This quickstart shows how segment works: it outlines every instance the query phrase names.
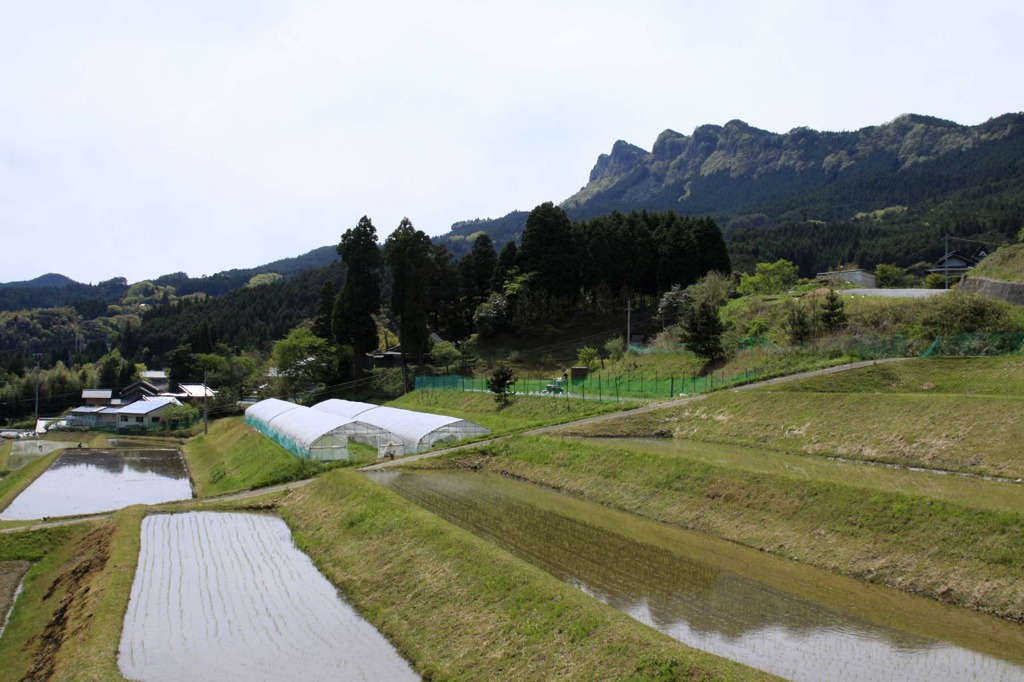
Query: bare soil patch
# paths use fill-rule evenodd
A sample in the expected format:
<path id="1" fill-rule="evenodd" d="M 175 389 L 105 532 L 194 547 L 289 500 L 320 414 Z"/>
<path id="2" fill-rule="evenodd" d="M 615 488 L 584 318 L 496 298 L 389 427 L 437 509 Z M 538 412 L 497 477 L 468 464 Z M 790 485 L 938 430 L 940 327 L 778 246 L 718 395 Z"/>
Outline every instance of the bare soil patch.
<path id="1" fill-rule="evenodd" d="M 5 619 L 11 608 L 19 585 L 22 579 L 31 566 L 31 562 L 23 561 L 2 561 L 0 565 L 0 631 L 5 623 Z"/>

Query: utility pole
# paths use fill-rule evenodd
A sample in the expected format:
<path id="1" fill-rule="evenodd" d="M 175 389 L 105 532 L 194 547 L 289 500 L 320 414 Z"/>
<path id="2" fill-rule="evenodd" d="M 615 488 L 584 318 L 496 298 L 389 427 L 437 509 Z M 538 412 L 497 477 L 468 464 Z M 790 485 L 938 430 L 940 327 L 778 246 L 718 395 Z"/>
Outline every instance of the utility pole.
<path id="1" fill-rule="evenodd" d="M 36 360 L 36 365 L 35 369 L 36 379 L 35 404 L 35 424 L 34 428 L 38 427 L 39 415 L 40 378 L 40 354 L 35 354 Z"/>
<path id="2" fill-rule="evenodd" d="M 203 399 L 204 425 L 204 435 L 208 433 L 208 419 L 207 398 L 209 390 L 207 385 L 208 377 L 208 370 L 204 367 L 204 377 L 203 388 L 204 392 Z"/>
<path id="3" fill-rule="evenodd" d="M 631 291 L 627 299 L 627 332 L 625 342 L 625 347 L 628 352 L 631 340 L 631 303 L 632 297 Z"/>
<path id="4" fill-rule="evenodd" d="M 944 247 L 945 251 L 944 268 L 944 288 L 948 290 L 949 288 L 949 262 L 950 254 L 948 245 L 949 241 L 948 232 L 945 235 L 945 243 Z"/>

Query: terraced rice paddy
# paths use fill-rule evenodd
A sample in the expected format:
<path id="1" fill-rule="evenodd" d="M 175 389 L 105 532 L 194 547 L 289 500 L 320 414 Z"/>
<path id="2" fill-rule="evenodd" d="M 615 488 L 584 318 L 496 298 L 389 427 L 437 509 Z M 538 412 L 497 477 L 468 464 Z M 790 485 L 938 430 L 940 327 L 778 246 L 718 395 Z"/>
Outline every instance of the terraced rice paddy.
<path id="1" fill-rule="evenodd" d="M 448 471 L 427 473 L 375 472 L 369 476 L 418 504 L 520 556 L 566 582 L 689 645 L 795 680 L 1024 680 L 1024 627 L 800 566 L 750 550 L 585 503 L 551 491 L 486 474 Z"/>
<path id="2" fill-rule="evenodd" d="M 255 514 L 196 512 L 183 514 L 147 516 L 143 521 L 139 562 L 124 623 L 119 653 L 119 665 L 124 676 L 145 682 L 179 681 L 184 679 L 313 681 L 322 680 L 415 680 L 417 676 L 386 639 L 345 603 L 307 557 L 293 545 L 288 527 L 277 517 Z"/>
<path id="3" fill-rule="evenodd" d="M 181 455 L 175 450 L 98 450 L 77 448 L 66 451 L 0 514 L 0 520 L 24 520 L 97 513 L 116 510 L 135 504 L 152 504 L 192 498 L 191 485 Z"/>

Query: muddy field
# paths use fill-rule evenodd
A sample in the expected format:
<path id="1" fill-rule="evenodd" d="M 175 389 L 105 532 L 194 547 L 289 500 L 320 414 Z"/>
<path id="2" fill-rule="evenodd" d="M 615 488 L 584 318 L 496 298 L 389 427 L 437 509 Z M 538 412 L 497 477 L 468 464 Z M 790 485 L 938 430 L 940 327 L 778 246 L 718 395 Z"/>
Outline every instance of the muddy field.
<path id="1" fill-rule="evenodd" d="M 125 677 L 151 682 L 191 679 L 246 680 L 412 680 L 419 679 L 386 639 L 347 605 L 307 557 L 293 545 L 288 527 L 277 517 L 256 514 L 195 512 L 182 514 L 148 516 L 143 521 L 139 562 L 121 637 L 118 662 Z"/>

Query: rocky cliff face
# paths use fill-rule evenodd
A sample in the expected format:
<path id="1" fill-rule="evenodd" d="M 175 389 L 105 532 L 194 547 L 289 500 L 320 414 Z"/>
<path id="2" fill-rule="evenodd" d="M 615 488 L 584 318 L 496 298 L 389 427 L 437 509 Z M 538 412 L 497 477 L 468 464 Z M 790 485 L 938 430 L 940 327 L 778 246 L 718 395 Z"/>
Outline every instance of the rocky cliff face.
<path id="1" fill-rule="evenodd" d="M 932 117 L 905 114 L 888 123 L 851 132 L 822 132 L 799 127 L 781 135 L 756 128 L 736 119 L 723 125 L 702 125 L 688 136 L 669 129 L 659 135 L 650 152 L 620 140 L 614 144 L 611 153 L 599 156 L 586 186 L 562 204 L 569 211 L 588 213 L 587 205 L 593 203 L 605 209 L 609 203 L 623 204 L 621 208 L 677 208 L 685 211 L 689 202 L 717 212 L 732 212 L 728 195 L 712 206 L 695 195 L 695 181 L 703 180 L 703 192 L 722 192 L 712 181 L 740 186 L 762 179 L 777 185 L 777 192 L 795 192 L 868 174 L 879 177 L 967 152 L 983 146 L 1023 135 L 1024 115 L 1010 113 L 977 126 L 965 126 Z"/>

